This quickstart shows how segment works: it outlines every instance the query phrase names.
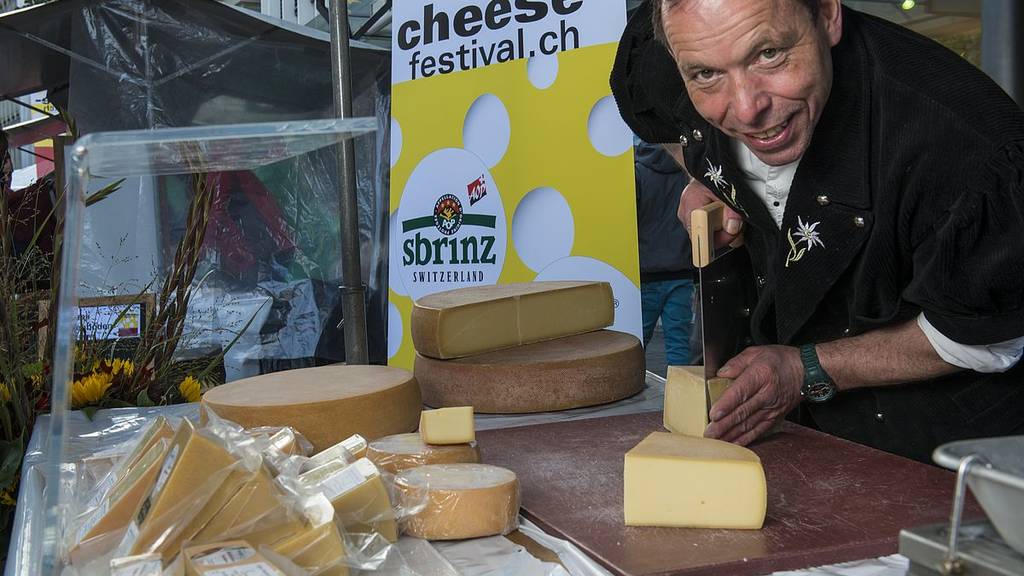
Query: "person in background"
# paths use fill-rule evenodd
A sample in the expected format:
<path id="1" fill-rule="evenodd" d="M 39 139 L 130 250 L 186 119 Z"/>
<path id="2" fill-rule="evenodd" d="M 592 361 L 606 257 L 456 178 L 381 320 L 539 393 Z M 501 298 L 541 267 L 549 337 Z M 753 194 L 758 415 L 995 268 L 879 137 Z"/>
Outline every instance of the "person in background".
<path id="1" fill-rule="evenodd" d="M 650 343 L 657 321 L 661 319 L 664 336 L 667 365 L 686 365 L 690 363 L 690 339 L 693 315 L 692 304 L 694 272 L 688 235 L 676 216 L 680 193 L 689 180 L 678 164 L 662 147 L 635 140 L 635 172 L 644 341 L 645 347 Z"/>

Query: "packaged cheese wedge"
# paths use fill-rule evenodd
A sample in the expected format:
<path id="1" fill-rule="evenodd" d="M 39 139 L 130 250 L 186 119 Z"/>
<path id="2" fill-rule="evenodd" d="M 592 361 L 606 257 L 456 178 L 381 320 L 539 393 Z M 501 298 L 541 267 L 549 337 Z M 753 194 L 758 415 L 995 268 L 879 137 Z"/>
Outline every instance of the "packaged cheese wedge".
<path id="1" fill-rule="evenodd" d="M 333 505 L 337 520 L 349 533 L 367 534 L 378 533 L 390 542 L 397 542 L 398 535 L 396 519 L 388 491 L 378 469 L 370 460 L 364 458 L 348 465 L 333 463 L 314 469 L 299 476 L 298 483 L 304 490 L 321 491 Z"/>
<path id="2" fill-rule="evenodd" d="M 183 552 L 186 576 L 287 576 L 285 572 L 271 562 L 245 541 L 236 541 L 202 544 L 186 548 Z"/>
<path id="3" fill-rule="evenodd" d="M 655 526 L 709 528 L 758 529 L 762 527 L 766 511 L 767 496 L 765 475 L 758 456 L 749 449 L 723 441 L 654 431 L 625 455 L 624 474 L 624 504 L 625 524 L 629 526 Z"/>
<path id="4" fill-rule="evenodd" d="M 402 519 L 403 532 L 413 537 L 431 540 L 457 540 L 507 534 L 517 528 L 520 503 L 520 493 L 518 480 L 514 472 L 500 467 L 483 464 L 437 464 L 408 469 L 395 476 L 395 493 L 400 506 L 410 510 L 418 507 L 418 511 Z"/>
<path id="5" fill-rule="evenodd" d="M 304 462 L 302 466 L 302 472 L 311 470 L 318 467 L 337 462 L 344 464 L 349 464 L 361 458 L 365 457 L 368 444 L 365 438 L 359 434 L 355 434 L 329 448 L 317 453 Z"/>
<path id="6" fill-rule="evenodd" d="M 431 464 L 479 463 L 481 459 L 476 441 L 464 444 L 440 445 L 429 445 L 423 442 L 418 432 L 388 436 L 371 442 L 367 450 L 367 457 L 383 472 L 394 475 L 406 469 Z"/>
<path id="7" fill-rule="evenodd" d="M 169 440 L 173 437 L 174 431 L 170 426 L 166 418 L 159 416 L 149 423 L 135 437 L 109 452 L 120 454 L 111 461 L 109 456 L 105 459 L 111 464 L 106 467 L 106 472 L 85 492 L 84 505 L 80 508 L 83 512 L 100 504 L 102 500 L 106 499 L 112 488 L 130 474 L 139 462 L 149 451 L 151 447 L 161 440 Z M 93 458 L 83 462 L 83 468 L 92 476 L 100 465 L 100 459 Z M 84 485 L 88 486 L 91 482 L 86 481 Z"/>
<path id="8" fill-rule="evenodd" d="M 594 331 L 611 325 L 614 320 L 614 307 L 611 286 L 605 282 L 586 282 L 558 281 L 476 286 L 431 294 L 416 300 L 411 315 L 411 334 L 416 351 L 423 356 L 441 359 L 458 358 L 551 339 Z"/>
<path id="9" fill-rule="evenodd" d="M 320 576 L 348 576 L 350 572 L 346 556 L 345 544 L 337 526 L 332 520 L 318 526 L 305 528 L 293 536 L 272 546 L 272 550 L 288 559 L 294 564 L 312 574 Z"/>
<path id="10" fill-rule="evenodd" d="M 191 539 L 196 543 L 224 540 L 225 536 L 243 527 L 252 526 L 282 506 L 285 495 L 278 488 L 270 471 L 266 465 L 261 465 L 233 494 L 227 502 Z"/>
<path id="11" fill-rule="evenodd" d="M 431 410 L 425 410 L 421 412 L 419 430 L 421 438 L 425 444 L 438 445 L 468 444 L 475 441 L 475 432 L 474 413 L 472 405 Z"/>

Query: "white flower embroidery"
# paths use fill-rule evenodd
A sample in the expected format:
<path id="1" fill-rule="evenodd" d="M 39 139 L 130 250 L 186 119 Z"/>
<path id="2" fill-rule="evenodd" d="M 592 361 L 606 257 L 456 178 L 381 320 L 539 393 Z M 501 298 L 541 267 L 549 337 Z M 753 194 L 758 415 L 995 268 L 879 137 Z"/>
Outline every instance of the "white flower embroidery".
<path id="1" fill-rule="evenodd" d="M 722 189 L 727 184 L 722 175 L 722 166 L 715 167 L 711 162 L 710 159 L 706 159 L 709 170 L 703 175 L 711 180 L 711 181 L 717 188 Z"/>
<path id="2" fill-rule="evenodd" d="M 790 245 L 790 249 L 786 259 L 785 266 L 788 267 L 791 262 L 797 262 L 816 245 L 826 247 L 820 237 L 820 232 L 816 230 L 820 222 L 809 223 L 804 221 L 798 215 L 798 226 L 795 232 L 791 228 L 787 230 L 787 238 Z"/>

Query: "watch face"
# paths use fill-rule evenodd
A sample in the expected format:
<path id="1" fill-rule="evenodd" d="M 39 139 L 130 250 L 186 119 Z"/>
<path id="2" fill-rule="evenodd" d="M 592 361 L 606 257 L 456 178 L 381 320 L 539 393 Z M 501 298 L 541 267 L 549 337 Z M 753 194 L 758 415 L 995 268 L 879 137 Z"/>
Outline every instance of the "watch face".
<path id="1" fill-rule="evenodd" d="M 826 381 L 819 381 L 817 382 L 807 383 L 804 388 L 804 394 L 811 402 L 823 402 L 832 398 L 835 394 L 836 388 L 833 383 Z"/>

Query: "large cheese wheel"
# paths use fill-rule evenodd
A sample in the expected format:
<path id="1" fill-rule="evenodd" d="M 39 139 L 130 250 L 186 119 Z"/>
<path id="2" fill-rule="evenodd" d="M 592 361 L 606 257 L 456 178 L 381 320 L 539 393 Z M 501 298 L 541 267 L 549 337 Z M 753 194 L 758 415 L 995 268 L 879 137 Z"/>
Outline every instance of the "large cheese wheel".
<path id="1" fill-rule="evenodd" d="M 520 499 L 519 485 L 515 473 L 504 468 L 483 464 L 437 464 L 408 469 L 395 476 L 395 491 L 400 509 L 419 511 L 403 519 L 403 531 L 410 536 L 431 540 L 455 540 L 507 534 L 517 528 Z"/>
<path id="2" fill-rule="evenodd" d="M 476 413 L 524 413 L 562 410 L 608 403 L 634 395 L 643 389 L 645 376 L 645 359 L 641 342 L 634 336 L 619 332 L 603 330 L 454 360 L 442 361 L 418 355 L 415 359 L 414 370 L 422 391 L 424 403 L 434 407 L 471 405 Z"/>
<path id="3" fill-rule="evenodd" d="M 457 358 L 597 330 L 611 325 L 614 320 L 614 307 L 611 286 L 605 282 L 553 281 L 467 287 L 428 295 L 416 301 L 410 317 L 411 334 L 415 349 L 424 356 L 442 359 Z"/>
<path id="4" fill-rule="evenodd" d="M 222 417 L 248 428 L 259 426 L 290 426 L 302 434 L 312 443 L 315 452 L 325 450 L 354 434 L 370 439 L 416 430 L 422 406 L 419 387 L 412 373 L 399 368 L 367 365 L 334 365 L 278 372 L 240 380 L 210 389 L 203 397 L 203 405 Z"/>
<path id="5" fill-rule="evenodd" d="M 394 474 L 413 467 L 435 464 L 476 463 L 480 462 L 480 456 L 476 443 L 447 445 L 431 445 L 425 444 L 418 433 L 408 433 L 384 437 L 370 443 L 367 450 L 367 458 L 374 462 L 383 471 Z"/>

